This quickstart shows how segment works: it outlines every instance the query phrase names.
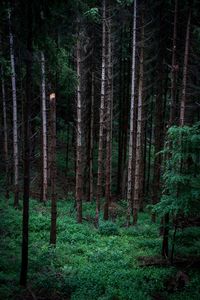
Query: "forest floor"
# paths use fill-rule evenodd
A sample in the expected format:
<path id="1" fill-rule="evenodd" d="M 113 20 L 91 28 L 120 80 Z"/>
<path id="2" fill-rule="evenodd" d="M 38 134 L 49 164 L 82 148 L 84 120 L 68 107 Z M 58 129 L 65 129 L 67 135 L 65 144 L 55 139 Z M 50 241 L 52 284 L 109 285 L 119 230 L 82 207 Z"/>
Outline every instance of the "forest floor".
<path id="1" fill-rule="evenodd" d="M 200 272 L 196 269 L 187 268 L 183 270 L 172 267 L 139 267 L 138 256 L 159 256 L 161 245 L 161 238 L 159 234 L 159 225 L 151 223 L 149 215 L 145 213 L 140 213 L 138 226 L 127 228 L 123 226 L 125 221 L 124 216 L 119 217 L 115 223 L 100 221 L 99 229 L 95 228 L 93 224 L 85 220 L 82 224 L 77 224 L 75 219 L 74 202 L 70 200 L 63 200 L 58 202 L 57 236 L 57 244 L 56 248 L 49 246 L 50 216 L 50 202 L 45 206 L 37 201 L 30 199 L 30 225 L 29 258 L 28 289 L 22 290 L 19 286 L 19 280 L 21 253 L 21 209 L 15 210 L 12 206 L 12 200 L 7 204 L 5 199 L 1 196 L 0 207 L 0 299 L 4 300 L 11 299 L 47 299 L 108 300 L 131 299 L 129 300 L 168 299 L 195 300 L 200 299 Z M 177 251 L 187 254 L 199 254 L 200 244 L 199 240 L 200 234 L 200 228 L 188 228 L 177 234 Z M 94 204 L 84 203 L 84 216 L 94 216 L 95 211 Z M 187 277 L 186 285 L 180 285 L 176 283 L 177 274 L 181 270 Z"/>

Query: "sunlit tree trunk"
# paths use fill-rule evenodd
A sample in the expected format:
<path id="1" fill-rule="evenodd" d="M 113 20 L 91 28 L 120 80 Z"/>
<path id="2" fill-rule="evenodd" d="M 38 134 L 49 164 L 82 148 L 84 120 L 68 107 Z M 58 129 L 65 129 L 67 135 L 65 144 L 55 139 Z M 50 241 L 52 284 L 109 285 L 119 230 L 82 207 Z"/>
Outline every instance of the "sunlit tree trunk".
<path id="1" fill-rule="evenodd" d="M 99 129 L 99 134 L 98 155 L 98 164 L 97 185 L 96 206 L 96 214 L 95 218 L 97 226 L 98 224 L 99 218 L 100 204 L 100 200 L 102 187 L 102 183 L 103 163 L 103 139 L 104 119 L 104 115 L 105 97 L 106 72 L 105 74 L 106 67 L 106 17 L 106 5 L 105 0 L 103 0 L 103 9 L 102 30 L 102 59 L 101 80 L 101 95 L 100 108 Z"/>
<path id="2" fill-rule="evenodd" d="M 46 92 L 45 73 L 45 59 L 43 51 L 41 51 L 41 76 L 42 98 L 42 172 L 43 176 L 42 183 L 42 201 L 46 201 L 47 199 L 48 177 L 47 176 L 47 115 L 46 110 L 47 112 L 46 105 Z"/>
<path id="3" fill-rule="evenodd" d="M 128 206 L 127 213 L 127 224 L 129 227 L 131 220 L 131 216 L 132 200 L 131 198 L 133 186 L 132 185 L 132 170 L 133 150 L 133 131 L 134 115 L 135 95 L 135 72 L 136 74 L 135 67 L 136 47 L 136 27 L 137 7 L 137 1 L 135 0 L 134 2 L 133 23 L 133 39 L 132 60 L 132 71 L 131 92 L 131 98 L 130 119 L 130 127 L 129 144 L 128 165 L 128 176 L 127 197 Z"/>
<path id="4" fill-rule="evenodd" d="M 140 203 L 139 203 L 141 188 L 142 179 L 141 181 L 142 173 L 142 164 L 143 156 L 142 158 L 143 151 L 142 146 L 143 148 L 142 141 L 142 128 L 143 122 L 142 118 L 144 114 L 143 113 L 143 90 L 144 64 L 143 66 L 144 60 L 144 8 L 142 8 L 142 12 L 141 33 L 141 45 L 139 61 L 140 66 L 139 67 L 139 77 L 138 98 L 138 104 L 137 125 L 136 146 L 136 157 L 135 172 L 134 189 L 134 193 L 133 214 L 133 223 L 135 224 L 137 223 L 137 219 L 139 208 Z"/>
<path id="5" fill-rule="evenodd" d="M 50 96 L 50 159 L 51 157 L 50 163 L 49 161 L 50 165 L 51 173 L 50 171 L 51 176 L 50 181 L 51 179 L 51 219 L 50 238 L 50 244 L 56 245 L 56 231 L 57 211 L 56 188 L 56 100 L 55 93 L 51 93 Z"/>
<path id="6" fill-rule="evenodd" d="M 16 87 L 16 83 L 15 62 L 14 51 L 13 34 L 11 28 L 11 15 L 9 10 L 8 14 L 9 24 L 9 35 L 10 51 L 11 69 L 12 89 L 13 110 L 13 149 L 14 169 L 14 206 L 17 207 L 19 203 L 19 162 L 18 143 L 18 134 L 17 113 L 17 104 Z"/>
<path id="7" fill-rule="evenodd" d="M 77 215 L 77 219 L 78 223 L 82 223 L 82 192 L 83 188 L 82 185 L 82 154 L 82 111 L 81 90 L 81 50 L 80 39 L 78 36 L 77 43 L 77 77 L 78 81 L 77 86 L 77 113 L 76 144 L 76 195 Z"/>
<path id="8" fill-rule="evenodd" d="M 113 100 L 112 85 L 112 53 L 111 32 L 111 19 L 109 19 L 108 24 L 108 77 L 107 92 L 106 123 L 106 176 L 106 188 L 105 197 L 104 216 L 104 220 L 108 220 L 109 216 L 109 207 L 111 196 L 111 170 L 112 148 L 112 111 L 113 103 L 112 105 Z"/>
<path id="9" fill-rule="evenodd" d="M 189 11 L 187 25 L 185 43 L 185 51 L 184 56 L 183 73 L 182 92 L 180 110 L 180 126 L 183 126 L 185 122 L 185 115 L 186 97 L 187 78 L 188 68 L 188 59 L 189 53 L 190 31 L 191 13 L 191 8 Z"/>

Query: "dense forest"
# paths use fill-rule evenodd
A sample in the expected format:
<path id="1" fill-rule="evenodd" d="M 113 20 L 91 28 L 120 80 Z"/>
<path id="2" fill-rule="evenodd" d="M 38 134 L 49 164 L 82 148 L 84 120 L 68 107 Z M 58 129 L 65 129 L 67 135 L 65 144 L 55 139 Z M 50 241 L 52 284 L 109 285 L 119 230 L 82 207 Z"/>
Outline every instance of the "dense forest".
<path id="1" fill-rule="evenodd" d="M 15 0 L 0 2 L 0 95 L 1 102 L 0 119 L 0 278 L 0 299 L 20 299 L 49 300 L 53 299 L 94 300 L 162 300 L 166 299 L 197 300 L 200 296 L 200 179 L 200 2 L 196 0 L 123 0 L 44 0 L 36 1 Z"/>

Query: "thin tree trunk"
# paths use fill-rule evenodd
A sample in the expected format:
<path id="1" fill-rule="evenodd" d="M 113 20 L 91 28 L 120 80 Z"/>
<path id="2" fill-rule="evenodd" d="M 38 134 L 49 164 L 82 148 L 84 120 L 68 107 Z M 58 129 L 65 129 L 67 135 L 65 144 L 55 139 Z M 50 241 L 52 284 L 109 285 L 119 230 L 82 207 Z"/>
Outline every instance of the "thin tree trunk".
<path id="1" fill-rule="evenodd" d="M 93 138 L 94 130 L 94 85 L 95 81 L 94 74 L 94 70 L 92 73 L 92 80 L 91 97 L 91 103 L 90 120 L 90 147 L 89 164 L 89 201 L 92 201 L 93 197 L 93 152 L 94 142 Z"/>
<path id="2" fill-rule="evenodd" d="M 180 109 L 180 126 L 184 126 L 185 120 L 185 114 L 186 96 L 187 78 L 188 69 L 188 65 L 189 47 L 190 31 L 191 13 L 191 8 L 189 11 L 188 17 L 186 34 L 185 45 L 184 61 L 183 70 L 183 78 L 182 89 L 182 93 Z"/>
<path id="3" fill-rule="evenodd" d="M 11 15 L 9 10 L 8 14 L 9 26 L 9 33 L 10 51 L 11 69 L 12 89 L 13 109 L 13 148 L 14 168 L 14 206 L 17 207 L 19 203 L 19 163 L 18 144 L 18 134 L 17 113 L 17 106 L 16 85 L 16 79 L 15 66 L 14 47 L 13 40 L 13 36 L 11 28 Z"/>
<path id="4" fill-rule="evenodd" d="M 108 24 L 108 84 L 107 88 L 108 94 L 107 99 L 106 130 L 107 130 L 106 135 L 106 188 L 105 197 L 104 216 L 104 220 L 108 220 L 109 216 L 109 207 L 111 196 L 111 169 L 112 149 L 112 108 L 113 106 L 112 101 L 113 103 L 112 95 L 113 97 L 112 88 L 112 54 L 111 33 L 111 19 L 109 19 Z"/>
<path id="5" fill-rule="evenodd" d="M 133 214 L 133 223 L 136 224 L 137 222 L 139 207 L 140 203 L 139 203 L 141 187 L 142 163 L 142 155 L 143 151 L 142 146 L 143 148 L 142 141 L 142 125 L 143 119 L 142 121 L 143 113 L 143 90 L 144 64 L 143 66 L 144 58 L 144 8 L 142 8 L 142 12 L 141 33 L 141 39 L 140 60 L 139 78 L 138 99 L 138 107 L 137 122 L 137 126 L 136 147 L 136 159 L 135 172 L 134 189 L 134 193 Z"/>
<path id="6" fill-rule="evenodd" d="M 50 163 L 51 175 L 51 218 L 50 239 L 50 244 L 56 245 L 56 231 L 57 211 L 57 207 L 56 192 L 55 188 L 56 188 L 56 141 L 56 102 L 55 93 L 51 93 L 53 94 L 50 94 L 50 150 L 51 156 L 50 154 L 51 159 Z"/>
<path id="7" fill-rule="evenodd" d="M 153 100 L 151 99 L 150 116 L 150 135 L 149 139 L 148 156 L 147 173 L 147 180 L 146 191 L 147 195 L 149 194 L 149 190 L 151 174 L 151 157 L 152 141 L 152 135 L 153 119 Z"/>
<path id="8" fill-rule="evenodd" d="M 163 87 L 164 64 L 164 50 L 162 38 L 163 32 L 163 9 L 164 11 L 163 3 L 165 2 L 161 2 L 159 9 L 159 31 L 158 35 L 159 45 L 159 49 L 157 61 L 157 75 L 158 73 L 157 82 L 157 93 L 155 101 L 155 123 L 154 127 L 155 145 L 155 150 L 154 154 L 155 156 L 154 160 L 153 181 L 152 186 L 153 184 L 152 203 L 153 205 L 158 203 L 160 198 L 160 186 L 161 170 L 162 156 L 160 152 L 162 150 L 164 138 L 164 118 Z M 156 215 L 154 212 L 152 215 L 152 222 L 156 222 Z"/>
<path id="9" fill-rule="evenodd" d="M 174 125 L 175 121 L 176 111 L 176 104 L 177 84 L 177 72 L 178 72 L 176 59 L 176 55 L 177 31 L 177 18 L 178 4 L 178 0 L 175 0 L 174 18 L 173 37 L 172 61 L 172 67 L 171 88 L 171 101 L 170 110 L 169 127 L 173 125 Z M 168 237 L 169 233 L 169 213 L 168 213 L 164 215 L 164 220 L 162 220 L 164 226 L 164 230 L 162 227 L 161 225 L 161 229 L 163 232 L 162 255 L 164 257 L 168 257 L 169 247 Z M 171 157 L 167 157 L 168 160 Z"/>
<path id="10" fill-rule="evenodd" d="M 81 90 L 81 51 L 80 40 L 78 36 L 77 43 L 77 75 L 78 79 L 77 90 L 77 122 L 76 143 L 76 195 L 77 215 L 77 221 L 78 223 L 82 223 L 82 193 L 83 189 L 82 184 L 82 111 Z"/>
<path id="11" fill-rule="evenodd" d="M 172 58 L 172 63 L 171 70 L 172 68 L 171 86 L 171 99 L 170 116 L 169 125 L 170 127 L 173 123 L 174 125 L 176 114 L 176 103 L 177 85 L 177 78 L 178 68 L 176 56 L 177 46 L 177 18 L 178 4 L 178 0 L 175 0 L 174 20 L 173 33 L 173 39 Z"/>
<path id="12" fill-rule="evenodd" d="M 98 156 L 98 170 L 97 185 L 96 206 L 96 215 L 95 217 L 96 225 L 98 225 L 99 217 L 100 205 L 100 201 L 102 186 L 103 165 L 103 138 L 104 120 L 104 116 L 105 96 L 106 72 L 105 73 L 106 68 L 106 18 L 106 5 L 105 0 L 103 0 L 103 10 L 102 31 L 102 63 L 101 84 L 101 101 L 100 105 L 99 134 Z"/>
<path id="13" fill-rule="evenodd" d="M 30 106 L 32 102 L 33 97 L 32 96 L 32 51 L 32 5 L 29 1 L 27 4 L 27 51 L 29 55 L 26 62 L 26 96 L 24 106 L 24 175 L 23 208 L 23 212 L 22 245 L 22 254 L 20 280 L 20 285 L 26 287 L 27 283 L 28 261 L 28 256 L 29 234 L 29 206 L 30 184 Z"/>
<path id="14" fill-rule="evenodd" d="M 4 153 L 5 165 L 6 183 L 6 198 L 9 199 L 9 191 L 8 182 L 9 170 L 8 153 L 8 133 L 7 116 L 6 102 L 5 88 L 4 75 L 3 68 L 1 65 L 1 74 L 2 92 L 3 110 L 3 119 L 4 143 Z"/>
<path id="15" fill-rule="evenodd" d="M 130 226 L 131 218 L 131 214 L 132 200 L 131 198 L 133 186 L 132 188 L 132 169 L 133 149 L 133 129 L 134 117 L 135 87 L 135 67 L 136 47 L 136 27 L 137 7 L 137 1 L 135 0 L 134 3 L 133 24 L 133 39 L 132 60 L 132 72 L 131 93 L 131 99 L 130 120 L 130 126 L 129 147 L 128 168 L 128 177 L 127 198 L 128 205 L 127 214 L 127 225 Z"/>
<path id="16" fill-rule="evenodd" d="M 68 124 L 67 127 L 67 141 L 66 152 L 65 167 L 65 172 L 66 178 L 68 177 L 68 173 L 69 157 L 69 146 L 70 140 L 69 142 L 70 138 L 70 124 Z"/>
<path id="17" fill-rule="evenodd" d="M 48 178 L 47 175 L 48 177 L 47 170 L 48 172 L 47 165 L 47 126 L 46 99 L 46 92 L 45 73 L 45 59 L 43 51 L 41 51 L 41 77 L 42 83 L 41 81 L 42 89 L 42 163 L 42 171 L 43 175 L 42 186 L 42 201 L 46 202 L 47 198 Z"/>
<path id="18" fill-rule="evenodd" d="M 120 75 L 119 82 L 119 94 L 120 92 L 119 99 L 119 112 L 118 131 L 118 162 L 117 181 L 117 191 L 118 195 L 122 196 L 122 174 L 123 166 L 122 162 L 123 156 L 123 125 L 122 127 L 123 121 L 123 115 L 122 110 L 123 106 L 122 105 L 123 101 L 124 89 L 124 76 L 123 68 L 124 64 L 123 55 L 123 46 L 122 48 L 123 42 L 123 27 L 121 30 L 121 47 L 120 56 L 121 54 L 120 61 L 120 72 L 119 77 Z"/>
<path id="19" fill-rule="evenodd" d="M 162 248 L 162 256 L 165 258 L 167 258 L 169 253 L 169 240 L 168 242 L 169 238 L 169 213 L 167 213 L 166 215 L 165 213 L 164 220 L 164 229 L 163 233 Z"/>

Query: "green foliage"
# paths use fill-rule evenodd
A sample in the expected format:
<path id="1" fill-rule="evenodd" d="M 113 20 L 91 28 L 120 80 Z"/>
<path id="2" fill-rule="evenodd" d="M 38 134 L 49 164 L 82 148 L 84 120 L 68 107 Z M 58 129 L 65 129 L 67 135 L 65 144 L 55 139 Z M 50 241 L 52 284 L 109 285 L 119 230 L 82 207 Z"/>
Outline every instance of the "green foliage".
<path id="1" fill-rule="evenodd" d="M 29 256 L 29 287 L 34 293 L 36 298 L 59 299 L 91 300 L 96 299 L 133 299 L 150 300 L 157 293 L 162 294 L 165 299 L 171 299 L 166 290 L 165 281 L 176 274 L 176 268 L 156 268 L 152 267 L 140 268 L 137 262 L 137 256 L 155 255 L 159 253 L 159 239 L 157 225 L 151 224 L 146 213 L 141 214 L 138 226 L 130 228 L 121 227 L 122 224 L 101 221 L 98 231 L 91 223 L 85 221 L 81 224 L 77 224 L 75 218 L 70 212 L 74 199 L 72 197 L 65 201 L 58 201 L 57 238 L 56 248 L 49 246 L 50 204 L 44 205 L 31 199 L 30 204 L 30 233 Z M 0 299 L 30 299 L 30 290 L 21 290 L 18 285 L 21 255 L 21 211 L 12 208 L 12 198 L 7 206 L 5 199 L 1 199 L 0 218 L 1 232 L 0 249 Z M 199 279 L 199 273 L 190 272 L 191 280 L 185 291 L 176 292 L 176 299 L 197 299 L 197 293 L 193 290 Z M 177 240 L 182 249 L 193 242 L 197 242 L 200 233 L 198 228 L 193 229 L 187 228 L 184 232 L 184 236 L 177 235 Z M 83 203 L 84 215 L 92 215 L 95 204 Z"/>
<path id="2" fill-rule="evenodd" d="M 100 16 L 98 8 L 94 7 L 95 8 L 92 8 L 85 12 L 84 14 L 88 19 L 97 23 L 99 23 L 100 19 Z"/>
<path id="3" fill-rule="evenodd" d="M 129 6 L 135 1 L 133 0 L 117 0 L 118 3 L 123 6 Z"/>
<path id="4" fill-rule="evenodd" d="M 199 123 L 191 127 L 187 126 L 181 127 L 174 126 L 169 129 L 167 137 L 167 141 L 163 153 L 167 159 L 165 169 L 163 176 L 164 184 L 163 195 L 159 204 L 156 205 L 155 210 L 163 215 L 168 212 L 176 214 L 180 212 L 186 215 L 191 214 L 198 214 L 200 207 L 200 173 L 199 169 L 200 161 L 199 163 L 200 145 L 200 125 Z"/>
<path id="5" fill-rule="evenodd" d="M 108 222 L 101 222 L 99 225 L 99 233 L 102 235 L 118 235 L 119 233 L 118 228 L 116 224 L 110 221 L 106 221 Z"/>

